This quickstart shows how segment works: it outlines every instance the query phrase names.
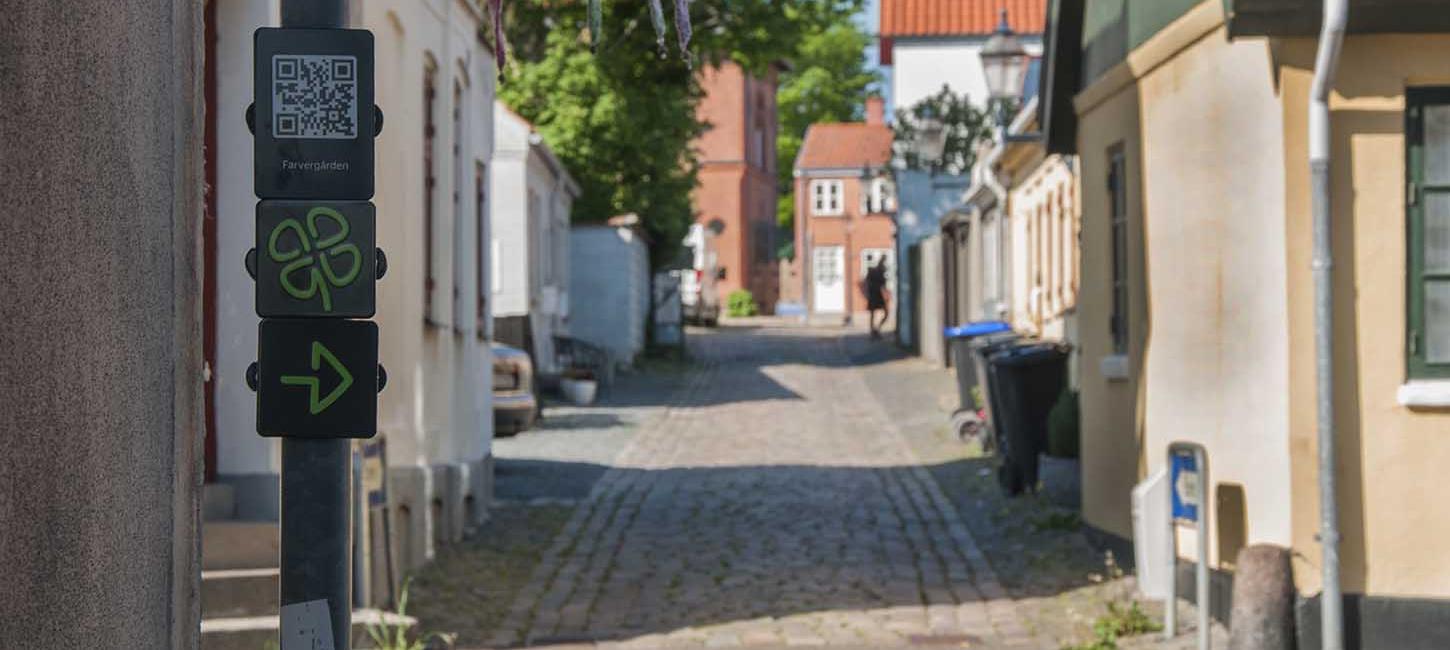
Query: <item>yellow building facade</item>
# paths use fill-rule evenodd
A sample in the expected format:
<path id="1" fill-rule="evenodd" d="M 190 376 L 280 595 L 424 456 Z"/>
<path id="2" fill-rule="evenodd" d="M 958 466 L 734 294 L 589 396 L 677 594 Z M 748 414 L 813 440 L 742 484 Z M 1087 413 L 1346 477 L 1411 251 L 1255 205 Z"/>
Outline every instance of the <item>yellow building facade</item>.
<path id="1" fill-rule="evenodd" d="M 1292 549 L 1304 647 L 1318 647 L 1315 596 L 1320 588 L 1319 506 L 1307 115 L 1315 52 L 1317 19 L 1275 17 L 1258 11 L 1261 1 L 1069 2 L 1055 2 L 1048 63 L 1056 77 L 1045 100 L 1049 149 L 1077 153 L 1081 168 L 1081 292 L 1079 298 L 1084 521 L 1110 539 L 1131 540 L 1131 487 L 1165 464 L 1167 446 L 1174 441 L 1200 442 L 1209 452 L 1210 563 L 1224 577 L 1232 574 L 1237 553 L 1248 544 L 1271 543 Z M 1350 647 L 1448 647 L 1429 621 L 1450 611 L 1450 504 L 1433 497 L 1436 473 L 1450 458 L 1450 385 L 1439 372 L 1439 292 L 1423 261 L 1438 256 L 1438 203 L 1433 182 L 1422 182 L 1441 146 L 1450 152 L 1450 125 L 1438 140 L 1439 90 L 1450 86 L 1450 28 L 1435 33 L 1450 17 L 1386 8 L 1356 14 L 1355 3 L 1331 102 L 1335 318 L 1334 356 L 1342 581 L 1355 617 Z M 1182 558 L 1197 557 L 1191 534 L 1179 535 Z"/>

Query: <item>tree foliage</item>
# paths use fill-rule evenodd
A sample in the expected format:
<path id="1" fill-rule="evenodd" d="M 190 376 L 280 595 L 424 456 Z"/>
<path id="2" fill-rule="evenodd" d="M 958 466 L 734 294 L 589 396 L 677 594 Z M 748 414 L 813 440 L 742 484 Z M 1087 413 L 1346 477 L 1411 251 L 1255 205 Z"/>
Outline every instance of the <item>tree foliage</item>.
<path id="1" fill-rule="evenodd" d="M 534 124 L 582 187 L 572 215 L 575 222 L 597 222 L 622 213 L 637 212 L 653 242 L 656 262 L 669 262 L 693 218 L 689 193 L 695 187 L 697 164 L 689 143 L 708 127 L 697 120 L 695 109 L 702 95 L 695 72 L 702 67 L 731 59 L 752 73 L 764 72 L 771 63 L 791 59 L 801 35 L 850 13 L 861 0 L 695 0 L 689 6 L 695 33 L 688 58 L 676 49 L 670 57 L 660 57 L 647 0 L 614 0 L 603 3 L 598 50 L 591 54 L 587 3 L 583 0 L 517 1 L 509 3 L 505 21 L 507 38 L 515 63 L 506 70 L 499 91 L 500 100 Z"/>
<path id="2" fill-rule="evenodd" d="M 961 174 L 969 172 L 974 164 L 979 143 L 992 140 L 993 123 L 987 112 L 971 104 L 966 95 L 957 95 L 945 86 L 937 94 L 924 98 L 909 109 L 897 113 L 894 128 L 897 143 L 912 143 L 922 131 L 925 124 L 931 121 L 939 121 L 945 133 L 946 138 L 942 156 L 937 160 L 926 160 L 910 147 L 901 147 L 901 157 L 908 169 Z"/>
<path id="3" fill-rule="evenodd" d="M 864 65 L 863 50 L 870 44 L 870 38 L 851 20 L 843 18 L 832 22 L 816 25 L 803 36 L 790 68 L 782 77 L 777 98 L 780 130 L 777 142 L 778 180 L 782 189 L 777 210 L 778 223 L 783 227 L 791 226 L 794 212 L 792 173 L 794 161 L 802 145 L 807 128 L 813 123 L 858 121 L 869 89 L 879 76 Z"/>

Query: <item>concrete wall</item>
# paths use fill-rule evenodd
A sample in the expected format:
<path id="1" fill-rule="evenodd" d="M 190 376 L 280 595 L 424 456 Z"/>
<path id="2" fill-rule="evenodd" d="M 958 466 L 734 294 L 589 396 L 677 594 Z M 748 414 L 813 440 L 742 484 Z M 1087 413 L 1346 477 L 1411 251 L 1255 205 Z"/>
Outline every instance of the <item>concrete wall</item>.
<path id="1" fill-rule="evenodd" d="M 0 275 L 0 437 L 7 441 L 0 467 L 0 558 L 8 585 L 0 594 L 0 636 L 9 645 L 52 648 L 195 648 L 198 640 L 200 483 L 202 478 L 203 374 L 201 317 L 202 119 L 201 55 L 202 5 L 191 2 L 78 3 L 34 0 L 8 4 L 0 34 L 0 167 L 0 238 L 6 249 L 6 271 Z"/>
<path id="2" fill-rule="evenodd" d="M 608 226 L 575 226 L 571 233 L 571 264 L 570 323 L 572 337 L 609 349 L 616 364 L 627 365 L 644 349 L 650 292 L 648 246 L 635 230 Z"/>
<path id="3" fill-rule="evenodd" d="M 919 304 L 921 340 L 919 350 L 923 358 L 939 366 L 945 364 L 945 349 L 943 337 L 939 335 L 945 325 L 943 318 L 944 296 L 942 258 L 942 235 L 934 235 L 919 241 L 921 266 L 921 298 Z"/>

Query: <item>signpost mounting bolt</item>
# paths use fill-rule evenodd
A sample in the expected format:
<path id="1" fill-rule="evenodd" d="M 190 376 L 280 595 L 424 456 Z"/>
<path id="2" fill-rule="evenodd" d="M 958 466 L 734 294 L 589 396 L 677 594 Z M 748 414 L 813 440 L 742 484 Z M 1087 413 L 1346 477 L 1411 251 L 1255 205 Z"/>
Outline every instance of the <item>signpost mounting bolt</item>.
<path id="1" fill-rule="evenodd" d="M 245 378 L 247 385 L 253 392 L 257 391 L 259 383 L 259 376 L 260 370 L 257 362 L 251 362 L 246 371 Z"/>
<path id="2" fill-rule="evenodd" d="M 258 275 L 257 266 L 257 252 L 256 248 L 250 248 L 244 256 L 244 265 L 247 272 L 251 278 L 255 281 Z"/>
<path id="3" fill-rule="evenodd" d="M 381 248 L 376 248 L 376 278 L 381 279 L 384 277 L 387 271 L 388 267 L 387 259 L 384 252 Z"/>
<path id="4" fill-rule="evenodd" d="M 380 393 L 385 389 L 387 382 L 387 374 L 383 364 L 378 364 L 378 371 L 377 392 Z"/>

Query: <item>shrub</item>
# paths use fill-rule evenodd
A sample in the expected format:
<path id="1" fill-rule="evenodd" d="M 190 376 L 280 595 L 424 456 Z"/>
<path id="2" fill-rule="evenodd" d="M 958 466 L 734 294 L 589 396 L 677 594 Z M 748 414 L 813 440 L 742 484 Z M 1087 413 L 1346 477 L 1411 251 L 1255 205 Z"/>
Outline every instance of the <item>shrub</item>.
<path id="1" fill-rule="evenodd" d="M 737 289 L 729 294 L 727 298 L 727 314 L 732 317 L 747 317 L 756 315 L 758 312 L 758 307 L 751 292 L 744 289 Z"/>
<path id="2" fill-rule="evenodd" d="M 1068 458 L 1078 458 L 1080 451 L 1080 418 L 1078 394 L 1065 386 L 1048 415 L 1048 447 L 1047 452 L 1050 456 Z"/>

